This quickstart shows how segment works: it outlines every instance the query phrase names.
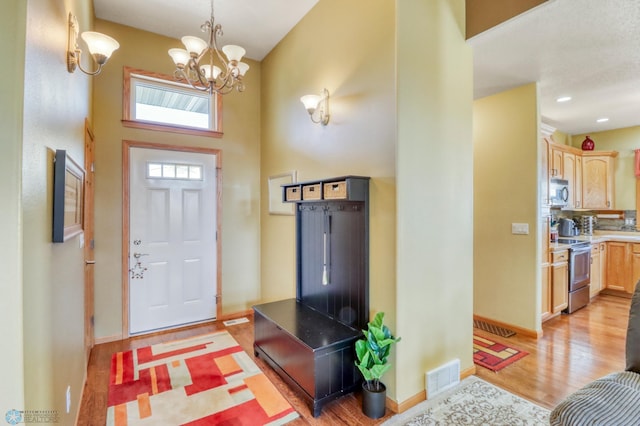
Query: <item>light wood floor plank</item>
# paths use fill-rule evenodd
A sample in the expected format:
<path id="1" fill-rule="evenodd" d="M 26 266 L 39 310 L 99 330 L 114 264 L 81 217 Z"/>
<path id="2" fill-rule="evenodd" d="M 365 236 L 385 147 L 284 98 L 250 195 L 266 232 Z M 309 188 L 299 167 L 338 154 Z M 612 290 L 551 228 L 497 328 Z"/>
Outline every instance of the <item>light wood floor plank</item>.
<path id="1" fill-rule="evenodd" d="M 538 340 L 518 335 L 504 338 L 476 329 L 474 331 L 491 339 L 527 351 L 529 355 L 496 373 L 477 365 L 477 375 L 485 380 L 547 408 L 551 409 L 569 394 L 595 379 L 615 371 L 623 370 L 625 363 L 624 350 L 630 300 L 608 295 L 596 297 L 589 306 L 570 315 L 563 315 L 550 320 L 543 325 L 544 335 Z M 93 349 L 88 369 L 88 377 L 83 396 L 78 424 L 91 426 L 104 425 L 106 421 L 107 393 L 111 355 L 116 352 L 220 330 L 226 328 L 245 350 L 253 357 L 253 322 L 252 317 L 250 322 L 225 328 L 221 322 L 99 345 Z M 361 413 L 359 394 L 348 395 L 325 406 L 319 418 L 313 418 L 306 402 L 288 387 L 259 357 L 257 364 L 299 413 L 301 417 L 293 422 L 291 426 L 310 425 L 378 425 L 393 414 L 388 409 L 385 418 L 375 420 L 370 419 Z"/>

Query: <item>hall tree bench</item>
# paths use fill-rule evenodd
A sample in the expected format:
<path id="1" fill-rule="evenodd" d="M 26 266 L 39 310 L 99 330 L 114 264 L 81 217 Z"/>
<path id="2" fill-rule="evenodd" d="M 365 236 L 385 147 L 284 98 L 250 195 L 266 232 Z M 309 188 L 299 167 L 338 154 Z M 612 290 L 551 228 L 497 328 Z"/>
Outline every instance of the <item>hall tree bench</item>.
<path id="1" fill-rule="evenodd" d="M 355 343 L 368 323 L 369 307 L 369 177 L 346 176 L 334 178 L 283 185 L 283 201 L 296 204 L 296 298 L 254 305 L 255 338 L 254 349 L 256 356 L 263 358 L 289 385 L 307 400 L 314 417 L 319 416 L 324 404 L 356 390 L 362 380 L 355 364 Z"/>

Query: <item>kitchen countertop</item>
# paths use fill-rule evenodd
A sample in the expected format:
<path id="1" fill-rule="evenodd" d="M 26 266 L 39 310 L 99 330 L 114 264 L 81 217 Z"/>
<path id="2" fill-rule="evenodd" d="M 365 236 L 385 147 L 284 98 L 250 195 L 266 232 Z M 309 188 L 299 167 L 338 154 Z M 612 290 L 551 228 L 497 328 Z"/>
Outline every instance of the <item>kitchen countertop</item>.
<path id="1" fill-rule="evenodd" d="M 608 231 L 594 231 L 592 236 L 581 235 L 568 237 L 558 237 L 561 239 L 572 239 L 594 243 L 614 241 L 621 242 L 635 242 L 640 243 L 640 232 Z M 571 246 L 570 245 L 551 242 L 549 247 L 551 251 L 557 251 L 567 249 Z"/>

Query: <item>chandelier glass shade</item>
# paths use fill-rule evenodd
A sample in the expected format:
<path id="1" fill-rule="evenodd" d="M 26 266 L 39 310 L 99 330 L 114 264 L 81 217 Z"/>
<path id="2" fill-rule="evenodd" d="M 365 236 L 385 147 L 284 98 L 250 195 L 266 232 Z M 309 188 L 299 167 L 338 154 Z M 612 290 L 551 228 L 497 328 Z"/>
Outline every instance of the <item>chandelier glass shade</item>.
<path id="1" fill-rule="evenodd" d="M 249 65 L 241 61 L 246 52 L 244 48 L 236 45 L 226 45 L 222 47 L 222 54 L 217 46 L 217 37 L 223 35 L 221 24 L 215 24 L 212 0 L 211 5 L 211 19 L 201 25 L 201 30 L 208 33 L 208 42 L 200 38 L 192 36 L 184 36 L 181 40 L 185 48 L 171 48 L 168 52 L 176 66 L 174 77 L 179 81 L 184 81 L 197 89 L 211 93 L 226 94 L 235 89 L 240 92 L 244 91 L 243 77 L 249 69 Z M 215 65 L 216 60 L 219 65 Z"/>

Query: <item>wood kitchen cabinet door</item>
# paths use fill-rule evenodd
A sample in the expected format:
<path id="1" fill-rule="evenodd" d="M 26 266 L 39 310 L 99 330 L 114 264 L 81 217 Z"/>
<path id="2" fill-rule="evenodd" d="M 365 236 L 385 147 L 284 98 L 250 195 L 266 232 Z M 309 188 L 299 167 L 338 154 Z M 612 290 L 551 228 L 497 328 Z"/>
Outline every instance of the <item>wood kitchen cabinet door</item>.
<path id="1" fill-rule="evenodd" d="M 564 152 L 563 155 L 563 161 L 562 159 L 563 169 L 562 178 L 568 181 L 569 199 L 569 203 L 568 207 L 576 207 L 576 178 L 575 174 L 576 168 L 576 155 L 570 153 Z M 579 200 L 582 197 L 578 197 Z"/>
<path id="2" fill-rule="evenodd" d="M 625 291 L 626 283 L 631 280 L 632 266 L 630 261 L 631 249 L 631 243 L 621 242 L 607 242 L 607 249 L 606 280 L 605 287 L 612 290 Z"/>
<path id="3" fill-rule="evenodd" d="M 550 155 L 549 159 L 550 163 L 549 172 L 551 178 L 556 178 L 563 179 L 563 151 L 558 149 L 553 146 L 550 146 Z"/>
<path id="4" fill-rule="evenodd" d="M 630 243 L 632 246 L 632 272 L 631 279 L 626 282 L 625 291 L 630 294 L 634 292 L 635 287 L 636 283 L 640 280 L 640 244 L 636 243 Z"/>
<path id="5" fill-rule="evenodd" d="M 552 255 L 553 262 L 551 272 L 551 293 L 552 313 L 557 313 L 564 309 L 568 306 L 568 251 L 566 250 L 557 252 L 553 252 Z"/>
<path id="6" fill-rule="evenodd" d="M 602 209 L 611 209 L 614 205 L 614 181 L 613 158 L 610 156 L 585 156 L 582 160 L 583 198 L 583 208 Z"/>
<path id="7" fill-rule="evenodd" d="M 600 243 L 595 243 L 597 244 L 592 244 L 591 257 L 590 284 L 590 297 L 594 297 L 600 293 L 602 287 L 601 276 L 601 262 Z"/>
<path id="8" fill-rule="evenodd" d="M 575 158 L 574 183 L 574 189 L 573 194 L 574 206 L 577 208 L 583 208 L 583 159 L 580 155 L 576 155 Z"/>
<path id="9" fill-rule="evenodd" d="M 542 295 L 541 302 L 541 320 L 544 321 L 550 318 L 552 314 L 551 301 L 552 299 L 550 275 L 551 275 L 551 268 L 549 263 L 545 263 L 541 268 L 542 279 L 541 290 Z"/>

